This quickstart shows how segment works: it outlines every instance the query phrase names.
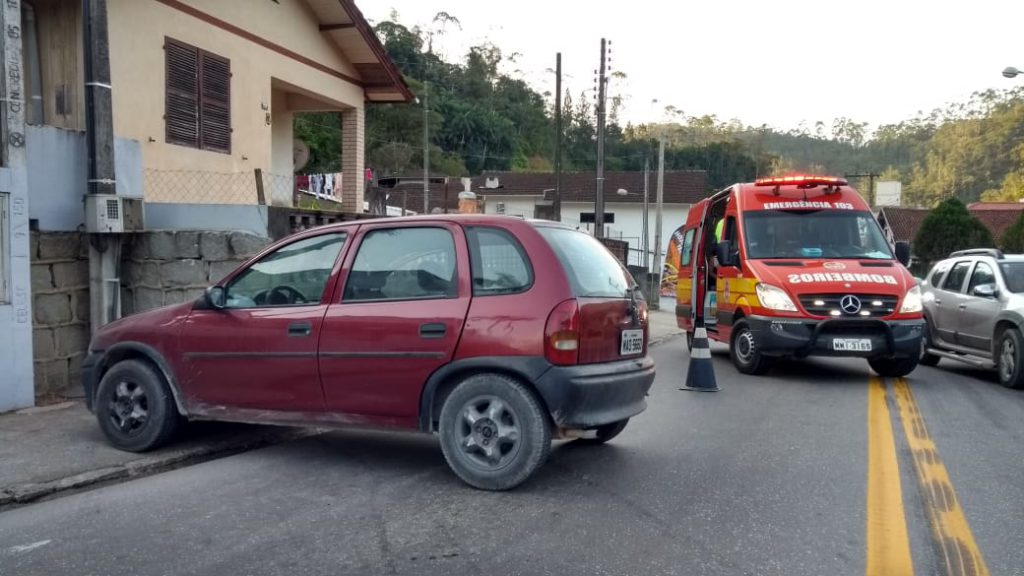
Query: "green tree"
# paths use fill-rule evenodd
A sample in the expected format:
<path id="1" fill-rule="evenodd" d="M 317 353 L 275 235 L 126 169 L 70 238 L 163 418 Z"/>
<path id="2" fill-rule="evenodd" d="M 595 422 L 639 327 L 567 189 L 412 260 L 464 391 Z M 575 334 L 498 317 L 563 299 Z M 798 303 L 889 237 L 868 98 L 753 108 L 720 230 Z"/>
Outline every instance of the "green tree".
<path id="1" fill-rule="evenodd" d="M 1004 233 L 999 242 L 1000 248 L 1004 251 L 1017 254 L 1024 253 L 1024 213 L 1022 213 L 1015 223 L 1008 228 Z"/>
<path id="2" fill-rule="evenodd" d="M 965 205 L 958 199 L 954 197 L 942 201 L 925 219 L 914 241 L 914 253 L 929 266 L 933 263 L 948 256 L 951 252 L 971 248 L 990 248 L 995 246 L 990 232 L 980 221 L 968 212 Z"/>

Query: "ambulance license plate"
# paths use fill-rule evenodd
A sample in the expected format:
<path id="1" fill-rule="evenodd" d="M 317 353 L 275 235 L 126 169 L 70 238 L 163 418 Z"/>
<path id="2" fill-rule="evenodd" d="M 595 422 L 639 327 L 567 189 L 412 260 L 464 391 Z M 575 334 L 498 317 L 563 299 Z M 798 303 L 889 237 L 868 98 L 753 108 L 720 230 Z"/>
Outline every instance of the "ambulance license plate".
<path id="1" fill-rule="evenodd" d="M 870 339 L 856 339 L 834 338 L 832 342 L 834 351 L 843 351 L 868 352 L 872 351 L 872 343 Z"/>
<path id="2" fill-rule="evenodd" d="M 643 349 L 643 330 L 623 330 L 621 336 L 620 355 L 631 355 L 640 354 Z"/>

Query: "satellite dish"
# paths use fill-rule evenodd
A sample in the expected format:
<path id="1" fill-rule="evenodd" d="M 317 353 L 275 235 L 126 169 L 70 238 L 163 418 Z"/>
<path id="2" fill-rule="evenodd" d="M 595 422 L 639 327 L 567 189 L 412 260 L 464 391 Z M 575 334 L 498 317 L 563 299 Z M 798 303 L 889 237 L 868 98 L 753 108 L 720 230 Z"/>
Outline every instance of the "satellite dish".
<path id="1" fill-rule="evenodd" d="M 297 172 L 304 168 L 309 162 L 311 154 L 309 147 L 302 139 L 295 138 L 293 142 L 293 168 L 295 172 Z"/>

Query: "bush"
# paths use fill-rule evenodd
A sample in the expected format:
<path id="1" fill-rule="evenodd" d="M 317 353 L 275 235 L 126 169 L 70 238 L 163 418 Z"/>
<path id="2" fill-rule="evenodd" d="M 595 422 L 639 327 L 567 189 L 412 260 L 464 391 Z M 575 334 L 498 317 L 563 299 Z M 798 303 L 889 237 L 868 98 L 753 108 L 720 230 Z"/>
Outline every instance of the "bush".
<path id="1" fill-rule="evenodd" d="M 1015 223 L 1006 230 L 1000 240 L 1000 247 L 1004 252 L 1020 254 L 1024 252 L 1024 213 L 1022 213 Z"/>
<path id="2" fill-rule="evenodd" d="M 991 234 L 978 219 L 971 215 L 961 201 L 955 198 L 950 198 L 939 204 L 925 219 L 914 241 L 914 250 L 917 257 L 930 264 L 947 257 L 951 252 L 972 248 L 993 248 L 995 244 Z"/>

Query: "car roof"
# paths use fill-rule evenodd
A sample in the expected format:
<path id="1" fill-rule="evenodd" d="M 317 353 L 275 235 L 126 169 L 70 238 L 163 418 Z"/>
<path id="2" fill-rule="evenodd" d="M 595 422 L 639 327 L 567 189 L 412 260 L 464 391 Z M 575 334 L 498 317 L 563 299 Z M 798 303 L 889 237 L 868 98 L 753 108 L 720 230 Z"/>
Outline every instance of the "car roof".
<path id="1" fill-rule="evenodd" d="M 526 223 L 536 227 L 548 227 L 575 230 L 574 226 L 560 222 L 533 218 L 526 218 L 504 215 L 472 214 L 430 214 L 413 216 L 395 217 L 363 218 L 312 227 L 288 236 L 295 236 L 300 234 L 304 236 L 334 231 L 343 231 L 363 225 L 379 223 L 398 224 L 441 223 L 448 222 L 463 225 L 483 225 L 500 226 L 518 223 Z"/>

